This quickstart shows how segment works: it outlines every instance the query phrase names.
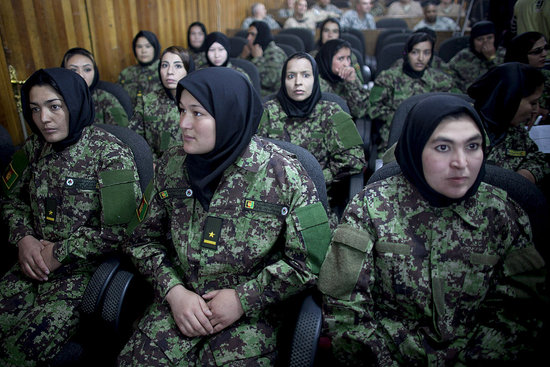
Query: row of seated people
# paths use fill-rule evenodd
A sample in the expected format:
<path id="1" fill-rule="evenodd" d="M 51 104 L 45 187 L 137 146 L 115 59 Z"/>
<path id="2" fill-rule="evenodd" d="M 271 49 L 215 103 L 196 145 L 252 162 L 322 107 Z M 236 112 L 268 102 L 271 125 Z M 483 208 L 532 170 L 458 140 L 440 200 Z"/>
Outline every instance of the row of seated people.
<path id="1" fill-rule="evenodd" d="M 103 255 L 122 250 L 152 285 L 155 296 L 116 359 L 119 366 L 216 365 L 235 363 L 274 365 L 280 356 L 278 332 L 285 317 L 285 304 L 294 296 L 316 286 L 324 296 L 324 334 L 331 338 L 334 362 L 348 365 L 385 364 L 518 362 L 539 360 L 539 340 L 545 318 L 545 262 L 533 243 L 529 220 L 524 210 L 502 190 L 482 182 L 491 137 L 486 135 L 488 106 L 473 105 L 447 93 L 422 100 L 409 113 L 393 154 L 403 173 L 367 186 L 352 199 L 334 233 L 318 187 L 293 154 L 261 137 L 263 128 L 284 136 L 304 132 L 287 126 L 304 124 L 311 111 L 332 108 L 333 124 L 327 122 L 310 140 L 326 134 L 349 161 L 361 139 L 348 115 L 321 100 L 316 61 L 304 52 L 286 60 L 281 77 L 283 85 L 275 99 L 263 102 L 243 73 L 221 67 L 194 71 L 178 81 L 175 96 L 183 142 L 168 149 L 157 162 L 153 182 L 142 190 L 131 150 L 113 135 L 94 124 L 94 104 L 85 80 L 65 68 L 40 69 L 22 87 L 23 114 L 34 132 L 2 177 L 2 215 L 9 227 L 9 243 L 18 246 L 20 260 L 0 280 L 0 359 L 5 366 L 36 365 L 54 359 L 78 328 L 80 317 L 79 307 L 84 290 Z M 520 64 L 507 64 L 495 70 L 505 69 L 513 84 L 541 72 Z M 494 87 L 503 77 L 486 75 L 474 84 L 472 92 Z M 517 88 L 510 106 L 523 103 L 523 88 Z"/>

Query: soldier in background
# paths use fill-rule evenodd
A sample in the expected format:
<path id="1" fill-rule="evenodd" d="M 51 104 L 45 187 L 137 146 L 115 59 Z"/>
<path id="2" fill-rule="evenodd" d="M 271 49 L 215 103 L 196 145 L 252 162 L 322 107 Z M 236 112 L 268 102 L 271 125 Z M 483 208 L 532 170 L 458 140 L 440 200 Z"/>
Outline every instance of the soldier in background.
<path id="1" fill-rule="evenodd" d="M 177 90 L 184 144 L 166 151 L 157 167 L 154 183 L 146 192 L 150 207 L 136 219 L 137 226 L 126 248 L 139 270 L 151 280 L 156 294 L 156 300 L 142 319 L 119 357 L 120 366 L 156 366 L 273 365 L 277 357 L 277 332 L 282 320 L 288 317 L 284 301 L 315 285 L 318 271 L 330 238 L 328 219 L 312 180 L 294 156 L 255 135 L 263 110 L 259 95 L 242 74 L 229 68 L 210 68 L 196 71 L 180 81 Z"/>
<path id="2" fill-rule="evenodd" d="M 157 89 L 161 89 L 158 76 L 159 55 L 161 51 L 161 46 L 155 34 L 149 31 L 141 30 L 135 36 L 132 43 L 132 48 L 138 64 L 130 66 L 122 70 L 119 75 L 118 81 L 128 93 L 132 101 L 132 106 L 136 106 L 138 97 Z"/>
<path id="3" fill-rule="evenodd" d="M 205 25 L 203 23 L 196 21 L 191 24 L 188 28 L 187 36 L 188 50 L 187 50 L 192 57 L 196 68 L 198 69 L 206 63 L 206 57 L 204 53 L 205 50 L 204 43 L 206 39 L 207 33 Z"/>
<path id="4" fill-rule="evenodd" d="M 501 189 L 483 182 L 486 142 L 483 124 L 473 107 L 459 97 L 440 95 L 428 97 L 414 106 L 407 118 L 396 149 L 396 158 L 402 172 L 368 185 L 350 203 L 334 236 L 319 276 L 319 288 L 324 294 L 324 332 L 331 340 L 333 355 L 341 365 L 357 366 L 470 365 L 503 364 L 518 365 L 524 358 L 534 362 L 544 357 L 532 354 L 549 306 L 541 294 L 545 280 L 545 263 L 532 242 L 531 227 L 526 212 Z"/>
<path id="5" fill-rule="evenodd" d="M 68 50 L 65 54 L 61 66 L 77 73 L 85 80 L 92 94 L 92 98 L 94 103 L 95 117 L 94 123 L 101 123 L 112 124 L 127 127 L 128 123 L 129 117 L 117 98 L 112 94 L 97 87 L 99 80 L 99 72 L 93 56 L 88 50 L 79 47 Z"/>
<path id="6" fill-rule="evenodd" d="M 3 191 L 7 195 L 3 208 L 3 221 L 9 229 L 9 246 L 18 246 L 19 260 L 0 280 L 0 366 L 24 366 L 45 365 L 58 354 L 77 330 L 80 320 L 79 309 L 86 286 L 105 255 L 116 252 L 125 238 L 126 225 L 135 213 L 141 194 L 136 166 L 130 149 L 109 133 L 93 125 L 94 109 L 90 93 L 85 81 L 78 74 L 63 68 L 39 69 L 22 86 L 22 104 L 24 117 L 34 133 L 15 155 L 1 182 Z"/>

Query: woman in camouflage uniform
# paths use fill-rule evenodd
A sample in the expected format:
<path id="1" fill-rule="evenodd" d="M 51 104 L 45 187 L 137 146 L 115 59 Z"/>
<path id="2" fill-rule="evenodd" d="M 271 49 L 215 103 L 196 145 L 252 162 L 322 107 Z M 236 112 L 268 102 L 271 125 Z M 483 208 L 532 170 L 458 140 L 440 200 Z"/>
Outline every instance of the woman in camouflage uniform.
<path id="1" fill-rule="evenodd" d="M 0 184 L 7 196 L 3 208 L 3 220 L 10 229 L 9 243 L 19 249 L 19 262 L 0 279 L 0 366 L 31 366 L 48 361 L 58 353 L 77 329 L 80 318 L 79 308 L 84 291 L 93 273 L 105 255 L 117 251 L 125 236 L 126 225 L 135 213 L 140 196 L 137 171 L 131 150 L 114 136 L 92 124 L 94 119 L 94 108 L 89 90 L 83 78 L 63 67 L 36 71 L 22 87 L 22 104 L 24 117 L 34 133 L 15 155 Z"/>
<path id="2" fill-rule="evenodd" d="M 184 140 L 184 146 L 170 148 L 157 166 L 155 180 L 146 191 L 148 209 L 139 212 L 135 222 L 141 222 L 134 232 L 127 248 L 140 272 L 150 278 L 156 293 L 156 300 L 138 324 L 137 328 L 118 358 L 120 366 L 161 366 L 272 365 L 277 355 L 277 337 L 282 318 L 287 311 L 284 301 L 314 285 L 319 266 L 328 245 L 330 234 L 327 217 L 312 181 L 295 157 L 271 143 L 254 136 L 263 111 L 259 96 L 242 74 L 228 68 L 212 68 L 195 71 L 179 82 L 177 94 L 181 116 L 180 124 Z"/>
<path id="3" fill-rule="evenodd" d="M 162 88 L 157 89 L 138 98 L 133 117 L 130 121 L 129 127 L 144 137 L 152 151 L 155 165 L 165 150 L 174 145 L 181 145 L 182 140 L 179 128 L 179 113 L 175 98 L 178 81 L 194 70 L 193 60 L 181 46 L 171 46 L 163 51 L 158 68 L 158 73 Z"/>
<path id="4" fill-rule="evenodd" d="M 530 222 L 524 210 L 501 189 L 482 182 L 484 171 L 485 134 L 482 122 L 473 108 L 459 97 L 440 95 L 426 98 L 414 106 L 407 118 L 396 149 L 396 158 L 402 172 L 368 185 L 350 203 L 334 236 L 319 276 L 319 287 L 324 295 L 324 332 L 331 338 L 333 355 L 343 365 L 411 366 L 426 365 L 490 365 L 529 357 L 541 328 L 541 322 L 548 309 L 540 294 L 544 282 L 545 262 L 532 244 Z"/>
<path id="5" fill-rule="evenodd" d="M 490 140 L 487 155 L 487 160 L 494 164 L 518 173 L 535 183 L 540 183 L 544 177 L 550 173 L 550 168 L 543 154 L 530 136 L 524 125 L 532 123 L 538 114 L 538 101 L 543 91 L 543 76 L 540 71 L 530 66 L 519 63 L 505 63 L 491 70 L 472 84 L 468 90 L 469 96 L 473 98 L 475 107 L 482 118 Z"/>
<path id="6" fill-rule="evenodd" d="M 364 88 L 360 78 L 357 75 L 357 70 L 351 65 L 351 45 L 347 41 L 340 39 L 333 39 L 324 43 L 315 57 L 315 59 L 319 67 L 320 81 L 321 90 L 325 92 L 335 93 L 345 99 L 354 118 L 361 118 L 365 116 L 367 112 L 369 95 L 368 90 Z"/>
<path id="7" fill-rule="evenodd" d="M 61 66 L 77 73 L 85 80 L 92 94 L 92 98 L 94 103 L 95 117 L 94 123 L 101 123 L 112 124 L 127 127 L 129 117 L 117 98 L 112 94 L 96 87 L 99 80 L 99 72 L 93 56 L 88 50 L 81 48 L 72 48 L 65 53 Z"/>
<path id="8" fill-rule="evenodd" d="M 258 135 L 290 142 L 303 147 L 313 154 L 322 167 L 328 192 L 330 197 L 333 184 L 351 175 L 360 173 L 366 165 L 361 138 L 352 119 L 337 103 L 321 99 L 317 63 L 308 53 L 299 52 L 289 57 L 283 67 L 281 78 L 281 87 L 275 98 L 266 102 L 264 109 L 264 114 L 258 129 Z"/>
<path id="9" fill-rule="evenodd" d="M 133 106 L 136 106 L 137 99 L 145 94 L 160 88 L 158 73 L 159 55 L 161 48 L 160 44 L 155 34 L 149 31 L 141 30 L 136 35 L 133 40 L 132 45 L 134 54 L 139 64 L 130 66 L 122 70 L 119 75 L 118 81 L 128 93 L 132 101 Z"/>
<path id="10" fill-rule="evenodd" d="M 231 49 L 230 41 L 226 35 L 220 32 L 212 32 L 207 37 L 204 44 L 205 48 L 204 54 L 206 59 L 206 64 L 204 64 L 202 68 L 209 67 L 228 67 L 241 72 L 250 82 L 250 78 L 245 70 L 231 63 L 229 55 L 230 55 Z"/>
<path id="11" fill-rule="evenodd" d="M 396 110 L 403 101 L 414 95 L 432 92 L 461 92 L 455 89 L 451 78 L 439 70 L 431 67 L 434 51 L 435 42 L 429 34 L 420 32 L 412 34 L 405 45 L 403 52 L 403 63 L 397 63 L 390 68 L 381 72 L 376 78 L 370 94 L 370 102 L 368 113 L 377 126 L 380 137 L 378 144 L 379 155 L 383 154 L 387 147 L 391 123 Z"/>
<path id="12" fill-rule="evenodd" d="M 206 58 L 204 53 L 205 49 L 204 44 L 206 37 L 207 33 L 206 28 L 204 24 L 200 22 L 193 22 L 188 28 L 187 36 L 188 52 L 192 56 L 194 64 L 197 69 L 201 68 L 202 66 L 206 64 Z"/>

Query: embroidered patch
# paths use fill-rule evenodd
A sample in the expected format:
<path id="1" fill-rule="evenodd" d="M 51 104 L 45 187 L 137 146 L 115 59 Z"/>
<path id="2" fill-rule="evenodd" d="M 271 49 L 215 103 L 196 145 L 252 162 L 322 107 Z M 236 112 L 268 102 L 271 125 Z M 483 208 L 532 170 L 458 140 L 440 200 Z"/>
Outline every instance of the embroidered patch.
<path id="1" fill-rule="evenodd" d="M 54 223 L 56 220 L 56 214 L 57 202 L 55 198 L 48 198 L 46 199 L 45 210 L 45 220 L 48 222 Z"/>
<path id="2" fill-rule="evenodd" d="M 143 196 L 142 200 L 138 208 L 136 209 L 137 215 L 139 222 L 142 222 L 147 212 L 148 207 L 148 203 L 145 196 Z"/>
<path id="3" fill-rule="evenodd" d="M 10 189 L 12 185 L 16 182 L 19 176 L 13 167 L 11 163 L 10 164 L 7 171 L 2 178 L 5 185 L 8 190 Z"/>
<path id="4" fill-rule="evenodd" d="M 517 157 L 525 157 L 526 155 L 526 151 L 522 151 L 518 150 L 508 149 L 506 153 L 508 156 Z"/>
<path id="5" fill-rule="evenodd" d="M 223 221 L 221 218 L 211 217 L 207 217 L 206 222 L 204 228 L 202 239 L 201 246 L 210 249 L 216 249 L 218 244 L 219 238 L 221 231 Z"/>
<path id="6" fill-rule="evenodd" d="M 162 199 L 165 199 L 169 197 L 168 191 L 166 190 L 162 191 L 159 193 L 159 197 Z"/>
<path id="7" fill-rule="evenodd" d="M 286 216 L 288 213 L 288 207 L 281 205 L 248 199 L 244 203 L 244 209 L 248 210 L 264 212 L 270 214 Z"/>
<path id="8" fill-rule="evenodd" d="M 158 195 L 160 199 L 175 198 L 188 198 L 192 197 L 193 193 L 192 189 L 173 188 L 169 188 L 159 192 Z"/>
<path id="9" fill-rule="evenodd" d="M 99 182 L 96 180 L 91 179 L 75 178 L 73 178 L 69 177 L 65 179 L 65 186 L 68 188 L 80 190 L 90 190 L 88 191 L 100 189 L 99 188 Z"/>

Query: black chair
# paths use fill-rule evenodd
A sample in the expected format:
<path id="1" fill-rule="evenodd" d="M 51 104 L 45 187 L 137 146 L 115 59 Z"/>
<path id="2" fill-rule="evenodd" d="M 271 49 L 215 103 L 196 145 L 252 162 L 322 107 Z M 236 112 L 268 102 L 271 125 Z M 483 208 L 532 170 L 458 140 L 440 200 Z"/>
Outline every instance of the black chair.
<path id="1" fill-rule="evenodd" d="M 287 44 L 283 43 L 276 43 L 276 45 L 280 47 L 285 53 L 287 56 L 288 57 L 292 55 L 298 51 L 293 47 Z"/>
<path id="2" fill-rule="evenodd" d="M 380 50 L 383 46 L 387 44 L 385 40 L 389 35 L 399 33 L 405 33 L 410 35 L 413 31 L 409 29 L 399 28 L 392 28 L 390 29 L 385 29 L 380 32 L 378 36 L 376 41 L 375 52 L 375 57 L 379 54 Z"/>
<path id="3" fill-rule="evenodd" d="M 99 80 L 96 88 L 104 90 L 114 95 L 118 100 L 124 109 L 129 119 L 131 119 L 133 115 L 133 107 L 132 102 L 130 97 L 126 91 L 121 85 L 102 80 Z"/>
<path id="4" fill-rule="evenodd" d="M 361 72 L 363 78 L 364 84 L 367 84 L 371 79 L 372 75 L 371 70 L 369 66 L 365 64 L 363 56 L 360 51 L 354 48 L 351 49 L 351 50 L 355 56 Z"/>
<path id="5" fill-rule="evenodd" d="M 279 33 L 279 34 L 274 35 L 274 40 L 276 44 L 285 44 L 291 46 L 297 51 L 301 51 L 301 52 L 305 51 L 305 47 L 304 42 L 300 37 L 294 34 L 288 33 L 282 33 L 284 34 Z"/>
<path id="6" fill-rule="evenodd" d="M 376 27 L 377 29 L 382 28 L 408 28 L 408 24 L 407 23 L 404 19 L 400 18 L 382 18 L 377 21 L 376 22 Z"/>
<path id="7" fill-rule="evenodd" d="M 315 46 L 314 34 L 311 30 L 304 28 L 287 28 L 285 29 L 281 29 L 278 34 L 293 34 L 297 36 L 302 39 L 305 48 L 305 52 L 310 52 Z"/>
<path id="8" fill-rule="evenodd" d="M 229 37 L 230 47 L 231 47 L 231 51 L 229 55 L 230 58 L 234 58 L 239 57 L 244 47 L 247 43 L 248 42 L 246 38 L 238 37 Z"/>
<path id="9" fill-rule="evenodd" d="M 352 34 L 356 36 L 360 41 L 363 46 L 362 47 L 362 52 L 364 56 L 366 52 L 366 42 L 365 37 L 363 33 L 363 31 L 357 29 L 351 28 L 349 28 L 342 32 L 345 33 Z"/>
<path id="10" fill-rule="evenodd" d="M 452 37 L 445 40 L 440 44 L 438 52 L 439 58 L 440 56 L 443 61 L 448 62 L 461 50 L 465 48 L 469 47 L 469 36 L 461 36 L 457 37 Z"/>
<path id="11" fill-rule="evenodd" d="M 254 64 L 250 61 L 244 59 L 238 58 L 231 58 L 230 61 L 232 64 L 241 68 L 247 73 L 254 88 L 259 94 L 261 90 L 260 77 L 259 72 Z"/>
<path id="12" fill-rule="evenodd" d="M 352 48 L 357 50 L 363 55 L 365 54 L 365 47 L 361 40 L 355 35 L 356 34 L 345 32 L 340 33 L 340 38 L 349 42 Z"/>
<path id="13" fill-rule="evenodd" d="M 247 39 L 248 33 L 248 29 L 240 29 L 233 35 L 236 37 L 240 37 L 242 38 Z"/>
<path id="14" fill-rule="evenodd" d="M 403 51 L 405 43 L 391 43 L 383 46 L 377 58 L 377 62 L 376 75 L 379 75 L 382 71 L 387 69 L 391 67 L 397 60 L 403 57 Z"/>

